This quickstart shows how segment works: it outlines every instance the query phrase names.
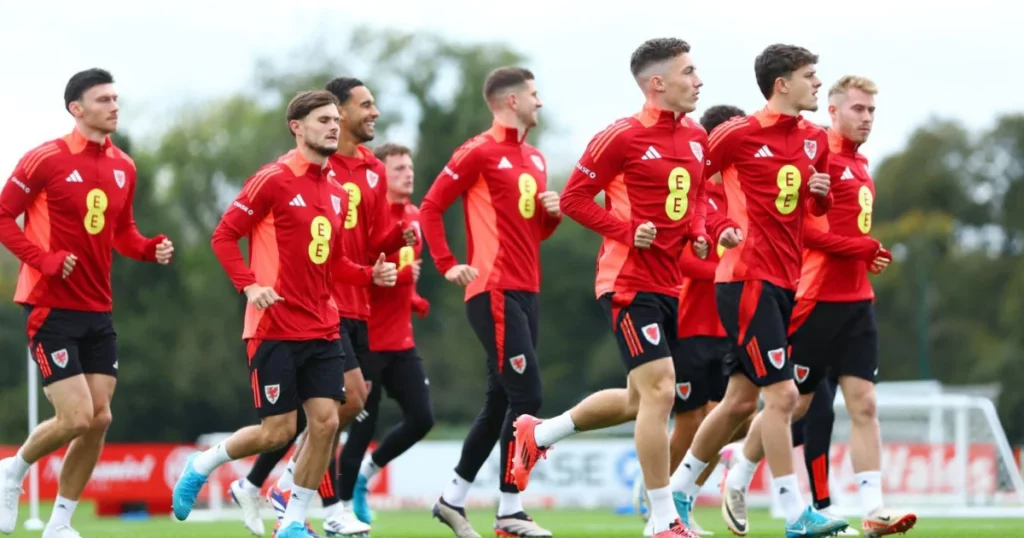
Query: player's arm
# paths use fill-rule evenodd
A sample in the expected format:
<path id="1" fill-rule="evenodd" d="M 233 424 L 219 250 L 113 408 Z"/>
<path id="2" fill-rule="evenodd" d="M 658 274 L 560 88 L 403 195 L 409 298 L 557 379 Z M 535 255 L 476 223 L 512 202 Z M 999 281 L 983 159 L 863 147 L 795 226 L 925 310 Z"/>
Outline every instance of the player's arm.
<path id="1" fill-rule="evenodd" d="M 62 272 L 65 259 L 73 253 L 65 251 L 47 252 L 31 241 L 17 222 L 17 218 L 21 216 L 46 186 L 48 168 L 57 151 L 53 146 L 43 146 L 24 155 L 0 193 L 0 242 L 22 262 L 47 277 L 56 276 Z"/>
<path id="2" fill-rule="evenodd" d="M 683 249 L 679 264 L 681 272 L 685 277 L 697 280 L 714 280 L 718 262 L 719 261 L 709 256 L 705 259 L 700 259 L 691 249 Z"/>
<path id="3" fill-rule="evenodd" d="M 342 244 L 341 233 L 337 233 L 335 237 L 333 249 L 335 253 L 334 260 L 332 267 L 333 278 L 341 280 L 347 284 L 355 286 L 367 287 L 373 284 L 373 267 L 371 266 L 358 264 L 352 261 L 342 249 Z"/>
<path id="4" fill-rule="evenodd" d="M 805 219 L 803 230 L 804 247 L 824 252 L 834 256 L 859 259 L 872 262 L 880 253 L 883 247 L 879 241 L 869 236 L 849 237 L 836 234 L 830 232 L 827 217 L 808 214 Z"/>
<path id="5" fill-rule="evenodd" d="M 412 311 L 422 318 L 427 316 L 429 314 L 430 304 L 428 300 L 424 298 L 414 291 L 412 297 Z"/>
<path id="6" fill-rule="evenodd" d="M 810 179 L 802 187 L 803 194 L 807 199 L 807 209 L 812 215 L 819 216 L 825 215 L 833 205 L 834 199 L 831 189 L 823 196 L 813 193 L 810 188 Z M 811 171 L 824 172 L 827 176 L 829 169 L 829 158 L 830 154 L 827 136 L 823 130 L 817 140 L 819 152 L 816 160 Z"/>
<path id="7" fill-rule="evenodd" d="M 114 248 L 123 256 L 140 261 L 155 262 L 157 246 L 168 238 L 162 234 L 149 239 L 139 232 L 133 213 L 136 180 L 134 177 L 129 181 L 126 204 L 119 216 L 114 237 Z"/>
<path id="8" fill-rule="evenodd" d="M 736 229 L 740 228 L 735 222 L 728 218 L 727 211 L 724 210 L 724 196 L 720 197 L 708 196 L 706 226 L 708 235 L 712 238 L 712 243 L 717 245 L 719 239 L 724 231 L 731 228 Z M 709 182 L 713 180 L 708 179 Z"/>
<path id="9" fill-rule="evenodd" d="M 256 225 L 269 214 L 276 189 L 276 181 L 272 176 L 278 172 L 271 170 L 262 170 L 244 183 L 241 191 L 222 216 L 212 235 L 211 247 L 218 260 L 234 286 L 240 292 L 244 292 L 247 287 L 255 284 L 259 285 L 253 272 L 245 263 L 238 241 L 243 237 L 248 237 Z M 263 283 L 263 285 L 271 285 L 274 283 Z"/>
<path id="10" fill-rule="evenodd" d="M 471 141 L 456 151 L 448 163 L 437 177 L 431 186 L 420 207 L 420 222 L 425 242 L 430 245 L 430 254 L 439 272 L 443 275 L 458 263 L 448 244 L 442 215 L 454 202 L 474 185 L 480 178 L 478 141 Z"/>
<path id="11" fill-rule="evenodd" d="M 390 255 L 406 245 L 404 234 L 404 226 L 402 221 L 392 222 L 387 194 L 386 170 L 382 167 L 377 167 L 376 171 L 379 175 L 380 179 L 374 188 L 376 192 L 374 198 L 376 206 L 374 210 L 375 214 L 368 224 L 369 234 L 369 255 L 374 256 L 380 252 Z"/>
<path id="12" fill-rule="evenodd" d="M 573 170 L 561 196 L 561 208 L 563 213 L 587 228 L 601 235 L 629 246 L 634 246 L 634 229 L 642 223 L 625 222 L 612 216 L 610 212 L 598 205 L 594 199 L 598 193 L 604 190 L 621 171 L 625 158 L 624 150 L 630 126 L 625 122 L 617 122 L 593 138 Z"/>

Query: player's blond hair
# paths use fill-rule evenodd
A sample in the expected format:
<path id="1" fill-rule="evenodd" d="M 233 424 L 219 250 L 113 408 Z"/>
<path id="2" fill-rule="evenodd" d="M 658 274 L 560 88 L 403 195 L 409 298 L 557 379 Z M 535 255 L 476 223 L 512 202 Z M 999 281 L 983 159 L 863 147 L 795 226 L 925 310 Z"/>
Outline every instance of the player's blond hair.
<path id="1" fill-rule="evenodd" d="M 834 97 L 846 94 L 850 89 L 858 89 L 870 95 L 874 95 L 878 93 L 878 88 L 875 82 L 865 77 L 854 75 L 846 75 L 839 79 L 830 89 L 828 95 L 830 100 Z"/>

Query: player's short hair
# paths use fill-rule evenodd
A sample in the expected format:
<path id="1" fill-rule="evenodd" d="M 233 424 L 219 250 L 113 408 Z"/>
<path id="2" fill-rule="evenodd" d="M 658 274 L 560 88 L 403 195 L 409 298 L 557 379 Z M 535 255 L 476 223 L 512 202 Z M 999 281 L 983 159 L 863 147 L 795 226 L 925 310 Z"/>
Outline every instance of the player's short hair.
<path id="1" fill-rule="evenodd" d="M 746 116 L 746 114 L 741 108 L 731 105 L 717 105 L 709 108 L 704 112 L 700 119 L 700 123 L 708 133 L 723 123 L 736 116 Z"/>
<path id="2" fill-rule="evenodd" d="M 69 111 L 69 107 L 72 102 L 80 100 L 85 93 L 94 86 L 114 83 L 114 79 L 110 72 L 99 68 L 91 68 L 74 74 L 67 83 L 64 94 L 65 109 Z"/>
<path id="3" fill-rule="evenodd" d="M 303 120 L 315 109 L 328 105 L 338 106 L 339 102 L 335 95 L 328 91 L 322 90 L 311 90 L 298 92 L 288 104 L 286 114 L 286 120 L 289 125 L 289 132 L 294 136 L 295 132 L 291 130 L 290 122 L 294 120 Z"/>
<path id="4" fill-rule="evenodd" d="M 644 42 L 633 52 L 630 62 L 630 69 L 635 78 L 653 64 L 674 58 L 682 54 L 690 52 L 691 48 L 686 41 L 676 38 L 654 38 Z"/>
<path id="5" fill-rule="evenodd" d="M 366 85 L 360 80 L 353 77 L 337 77 L 328 82 L 325 87 L 325 90 L 333 94 L 341 105 L 345 105 L 351 97 L 353 88 Z"/>
<path id="6" fill-rule="evenodd" d="M 386 143 L 379 146 L 374 149 L 374 154 L 376 158 L 383 162 L 390 156 L 398 156 L 407 155 L 412 156 L 412 152 L 411 149 L 403 145 L 395 143 Z"/>
<path id="7" fill-rule="evenodd" d="M 486 78 L 483 87 L 483 94 L 485 101 L 489 103 L 500 94 L 508 90 L 525 85 L 529 81 L 535 79 L 534 74 L 529 70 L 525 68 L 513 66 L 503 66 L 492 71 Z"/>
<path id="8" fill-rule="evenodd" d="M 877 85 L 871 80 L 865 77 L 853 75 L 846 75 L 839 79 L 830 89 L 828 93 L 829 99 L 841 94 L 845 94 L 851 89 L 858 89 L 870 95 L 875 95 L 878 91 Z"/>
<path id="9" fill-rule="evenodd" d="M 819 56 L 805 48 L 793 45 L 781 44 L 774 44 L 769 46 L 760 54 L 756 57 L 754 69 L 758 86 L 764 97 L 768 100 L 772 96 L 776 79 L 780 77 L 789 78 L 793 72 L 805 66 L 818 63 Z"/>

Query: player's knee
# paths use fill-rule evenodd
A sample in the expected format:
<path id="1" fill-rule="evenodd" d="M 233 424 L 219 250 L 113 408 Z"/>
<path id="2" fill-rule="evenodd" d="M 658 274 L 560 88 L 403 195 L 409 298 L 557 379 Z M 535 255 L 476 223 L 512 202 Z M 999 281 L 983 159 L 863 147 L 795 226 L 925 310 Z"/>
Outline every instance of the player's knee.
<path id="1" fill-rule="evenodd" d="M 427 408 L 426 412 L 420 413 L 414 416 L 409 417 L 408 424 L 415 437 L 421 439 L 427 435 L 434 426 L 435 420 L 431 411 Z"/>
<path id="2" fill-rule="evenodd" d="M 509 402 L 510 407 L 517 416 L 524 414 L 536 415 L 539 411 L 542 405 L 542 397 L 541 388 L 538 386 L 525 390 L 521 391 L 513 395 L 510 395 Z"/>
<path id="3" fill-rule="evenodd" d="M 859 394 L 857 397 L 849 399 L 848 407 L 851 422 L 855 424 L 868 424 L 877 421 L 877 404 L 873 394 Z"/>
<path id="4" fill-rule="evenodd" d="M 792 421 L 796 421 L 804 417 L 808 412 L 813 399 L 813 395 L 800 395 L 797 403 L 793 411 Z M 830 412 L 831 408 L 829 408 Z"/>
<path id="5" fill-rule="evenodd" d="M 112 413 L 109 407 L 106 407 L 101 409 L 95 410 L 90 425 L 90 430 L 94 432 L 106 432 L 112 422 Z"/>
<path id="6" fill-rule="evenodd" d="M 772 385 L 764 391 L 765 409 L 770 412 L 782 412 L 791 415 L 796 408 L 800 395 L 794 383 L 790 382 L 785 382 Z"/>
<path id="7" fill-rule="evenodd" d="M 309 417 L 308 429 L 310 436 L 314 436 L 319 439 L 331 438 L 337 434 L 340 425 L 340 421 L 337 413 L 322 413 L 315 417 Z"/>

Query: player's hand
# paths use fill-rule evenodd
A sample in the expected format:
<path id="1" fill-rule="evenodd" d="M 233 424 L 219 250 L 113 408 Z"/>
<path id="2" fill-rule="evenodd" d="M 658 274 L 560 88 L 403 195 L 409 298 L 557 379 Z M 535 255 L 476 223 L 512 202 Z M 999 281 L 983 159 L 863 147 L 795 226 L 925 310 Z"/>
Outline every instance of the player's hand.
<path id="1" fill-rule="evenodd" d="M 397 268 L 396 264 L 390 262 L 386 262 L 386 257 L 384 253 L 381 253 L 372 269 L 372 278 L 375 285 L 382 287 L 390 287 L 394 286 L 397 280 Z"/>
<path id="2" fill-rule="evenodd" d="M 174 249 L 173 244 L 169 239 L 165 239 L 156 246 L 155 257 L 157 263 L 164 265 L 168 264 L 172 260 Z"/>
<path id="3" fill-rule="evenodd" d="M 879 274 L 883 272 L 892 261 L 892 256 L 886 248 L 880 248 L 878 253 L 869 266 L 869 271 L 875 274 Z"/>
<path id="4" fill-rule="evenodd" d="M 412 311 L 416 314 L 421 318 L 425 318 L 429 313 L 430 307 L 430 303 L 425 299 L 418 296 L 413 298 L 412 305 Z"/>
<path id="5" fill-rule="evenodd" d="M 720 235 L 718 243 L 726 248 L 733 248 L 743 241 L 743 236 L 742 231 L 738 228 L 731 227 L 725 229 Z"/>
<path id="6" fill-rule="evenodd" d="M 406 246 L 414 246 L 418 243 L 418 238 L 414 228 L 410 226 L 410 227 L 403 230 L 403 237 Z"/>
<path id="7" fill-rule="evenodd" d="M 700 236 L 691 243 L 691 247 L 696 256 L 701 259 L 706 259 L 709 253 L 709 246 L 707 241 L 704 236 Z"/>
<path id="8" fill-rule="evenodd" d="M 460 264 L 451 268 L 445 273 L 445 277 L 448 281 L 456 284 L 460 286 L 466 286 L 478 276 L 478 270 L 468 265 Z"/>
<path id="9" fill-rule="evenodd" d="M 422 259 L 417 259 L 412 262 L 410 270 L 412 271 L 412 275 L 414 280 L 414 282 L 418 282 L 419 277 L 420 279 L 421 271 Z"/>
<path id="10" fill-rule="evenodd" d="M 657 231 L 655 225 L 651 222 L 647 222 L 637 226 L 634 236 L 634 247 L 644 249 L 651 247 L 656 237 Z"/>
<path id="11" fill-rule="evenodd" d="M 557 217 L 561 215 L 560 204 L 560 198 L 558 192 L 554 191 L 546 191 L 538 194 L 538 198 L 545 211 L 552 217 Z"/>
<path id="12" fill-rule="evenodd" d="M 283 297 L 279 296 L 273 288 L 269 286 L 265 287 L 257 284 L 253 284 L 248 286 L 243 290 L 247 297 L 249 303 L 256 307 L 259 310 L 263 310 L 278 302 L 286 300 Z"/>
<path id="13" fill-rule="evenodd" d="M 830 187 L 830 176 L 826 173 L 820 173 L 815 170 L 814 166 L 810 166 L 809 171 L 811 175 L 808 181 L 808 189 L 814 194 L 820 197 L 824 197 L 828 194 Z"/>
<path id="14" fill-rule="evenodd" d="M 73 254 L 68 254 L 64 261 L 62 269 L 62 278 L 67 279 L 74 269 L 76 265 L 77 261 L 77 257 Z"/>

